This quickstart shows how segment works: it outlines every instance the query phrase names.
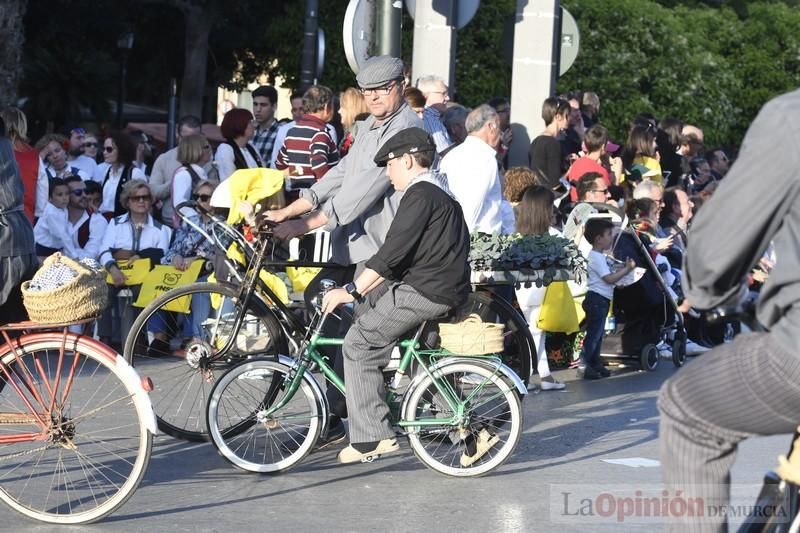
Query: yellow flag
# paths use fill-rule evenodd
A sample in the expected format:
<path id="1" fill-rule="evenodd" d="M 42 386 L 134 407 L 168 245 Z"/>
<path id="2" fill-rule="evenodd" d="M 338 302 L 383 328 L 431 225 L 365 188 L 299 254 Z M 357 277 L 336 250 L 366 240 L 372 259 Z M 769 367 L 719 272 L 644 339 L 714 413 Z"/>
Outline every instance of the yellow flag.
<path id="1" fill-rule="evenodd" d="M 122 260 L 117 262 L 118 267 L 125 277 L 125 285 L 128 286 L 138 285 L 142 283 L 150 271 L 150 258 L 142 258 L 131 262 L 126 260 Z M 113 280 L 110 274 L 108 274 L 106 280 L 107 284 L 113 284 Z"/>
<path id="2" fill-rule="evenodd" d="M 156 266 L 143 281 L 137 301 L 132 304 L 137 307 L 144 307 L 160 295 L 172 289 L 194 283 L 199 276 L 204 260 L 197 259 L 184 271 L 177 270 L 174 266 L 162 265 Z M 189 314 L 191 299 L 189 295 L 171 301 L 160 309 Z"/>

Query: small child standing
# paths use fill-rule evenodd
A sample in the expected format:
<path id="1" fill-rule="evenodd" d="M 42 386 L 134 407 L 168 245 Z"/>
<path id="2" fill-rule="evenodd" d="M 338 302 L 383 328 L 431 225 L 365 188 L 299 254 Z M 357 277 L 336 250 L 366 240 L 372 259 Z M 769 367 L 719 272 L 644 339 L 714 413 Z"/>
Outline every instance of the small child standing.
<path id="1" fill-rule="evenodd" d="M 583 308 L 586 314 L 586 334 L 581 354 L 581 358 L 586 366 L 582 378 L 592 380 L 608 377 L 609 373 L 600 360 L 600 351 L 605 329 L 605 324 L 614 290 L 614 284 L 635 268 L 636 264 L 633 259 L 628 258 L 624 266 L 612 273 L 603 252 L 611 248 L 613 224 L 609 219 L 593 218 L 586 222 L 584 233 L 585 238 L 592 246 L 588 259 L 588 291 L 583 302 Z"/>
<path id="2" fill-rule="evenodd" d="M 37 256 L 42 260 L 56 252 L 63 251 L 66 255 L 70 255 L 66 249 L 70 244 L 66 231 L 68 220 L 67 208 L 69 201 L 69 187 L 62 178 L 50 178 L 49 183 L 49 201 L 34 227 L 34 237 Z"/>

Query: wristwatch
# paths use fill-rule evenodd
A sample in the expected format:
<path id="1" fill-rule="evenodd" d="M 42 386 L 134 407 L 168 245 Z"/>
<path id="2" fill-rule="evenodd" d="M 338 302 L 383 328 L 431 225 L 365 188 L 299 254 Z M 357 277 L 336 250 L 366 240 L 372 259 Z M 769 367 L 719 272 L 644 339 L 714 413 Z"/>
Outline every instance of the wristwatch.
<path id="1" fill-rule="evenodd" d="M 351 282 L 344 286 L 345 291 L 354 298 L 357 302 L 361 302 L 363 300 L 363 296 L 359 293 L 356 287 L 355 283 Z"/>

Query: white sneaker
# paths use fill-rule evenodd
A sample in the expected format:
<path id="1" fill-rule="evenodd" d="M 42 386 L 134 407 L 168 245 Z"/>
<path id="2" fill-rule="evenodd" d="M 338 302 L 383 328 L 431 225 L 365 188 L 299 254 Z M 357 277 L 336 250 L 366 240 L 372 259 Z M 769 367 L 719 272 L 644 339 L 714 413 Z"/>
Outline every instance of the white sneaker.
<path id="1" fill-rule="evenodd" d="M 565 388 L 565 384 L 557 381 L 552 381 L 540 380 L 540 387 L 543 391 L 552 390 L 562 390 Z"/>
<path id="2" fill-rule="evenodd" d="M 706 352 L 711 349 L 700 345 L 693 341 L 687 339 L 686 346 L 686 355 L 697 355 Z"/>

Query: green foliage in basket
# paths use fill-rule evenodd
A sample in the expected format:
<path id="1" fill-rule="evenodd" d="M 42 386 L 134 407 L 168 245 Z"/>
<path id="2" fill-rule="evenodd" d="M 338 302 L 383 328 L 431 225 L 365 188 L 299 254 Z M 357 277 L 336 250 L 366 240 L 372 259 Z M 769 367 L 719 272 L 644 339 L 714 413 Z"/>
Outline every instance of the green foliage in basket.
<path id="1" fill-rule="evenodd" d="M 567 270 L 573 272 L 576 279 L 584 279 L 586 272 L 586 261 L 574 243 L 568 239 L 547 234 L 534 236 L 517 234 L 503 235 L 480 233 L 472 233 L 469 260 L 471 268 L 476 271 L 519 271 L 524 274 L 533 274 L 533 271 L 543 271 L 542 282 L 546 285 L 553 281 L 559 270 Z"/>

